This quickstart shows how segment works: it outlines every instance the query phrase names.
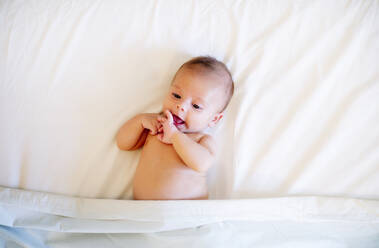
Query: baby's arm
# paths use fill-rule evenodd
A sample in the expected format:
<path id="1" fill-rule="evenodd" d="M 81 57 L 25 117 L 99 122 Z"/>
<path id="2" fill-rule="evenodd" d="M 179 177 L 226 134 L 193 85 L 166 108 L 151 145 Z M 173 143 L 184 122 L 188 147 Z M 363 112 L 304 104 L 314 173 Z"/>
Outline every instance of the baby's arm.
<path id="1" fill-rule="evenodd" d="M 118 147 L 122 150 L 133 150 L 137 149 L 143 145 L 149 132 L 153 135 L 157 135 L 160 125 L 157 119 L 158 114 L 139 114 L 126 122 L 120 129 L 118 133 L 116 138 Z"/>
<path id="2" fill-rule="evenodd" d="M 200 139 L 198 143 L 193 140 L 185 134 L 181 132 L 174 126 L 172 114 L 167 110 L 165 112 L 166 118 L 162 117 L 163 116 L 158 117 L 158 121 L 162 124 L 163 133 L 158 134 L 158 139 L 164 143 L 168 144 L 172 144 L 177 153 L 186 165 L 188 167 L 196 171 L 204 173 L 212 166 L 215 156 L 215 143 L 211 136 L 205 135 Z"/>
<path id="3" fill-rule="evenodd" d="M 214 161 L 215 153 L 215 143 L 212 137 L 208 135 L 203 136 L 198 143 L 193 140 L 185 134 L 178 131 L 173 134 L 172 139 L 172 143 L 176 151 L 186 165 L 190 168 L 196 171 L 201 172 L 207 172 L 212 165 Z"/>

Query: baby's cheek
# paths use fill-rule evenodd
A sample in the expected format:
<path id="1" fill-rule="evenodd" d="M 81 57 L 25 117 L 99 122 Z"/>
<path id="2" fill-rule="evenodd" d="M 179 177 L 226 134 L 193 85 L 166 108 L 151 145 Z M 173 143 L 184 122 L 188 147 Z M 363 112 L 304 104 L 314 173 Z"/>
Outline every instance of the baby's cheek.
<path id="1" fill-rule="evenodd" d="M 169 104 L 168 105 L 168 101 L 166 98 L 163 103 L 163 109 L 167 109 Z"/>

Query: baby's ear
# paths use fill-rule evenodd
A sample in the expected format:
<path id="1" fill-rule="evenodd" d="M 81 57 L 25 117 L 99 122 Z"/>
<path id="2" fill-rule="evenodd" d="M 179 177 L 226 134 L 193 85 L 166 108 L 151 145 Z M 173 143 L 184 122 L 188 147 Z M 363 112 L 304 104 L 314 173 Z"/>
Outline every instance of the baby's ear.
<path id="1" fill-rule="evenodd" d="M 223 116 L 223 115 L 222 111 L 221 113 L 218 113 L 214 115 L 211 121 L 208 125 L 209 127 L 213 127 L 220 121 Z"/>

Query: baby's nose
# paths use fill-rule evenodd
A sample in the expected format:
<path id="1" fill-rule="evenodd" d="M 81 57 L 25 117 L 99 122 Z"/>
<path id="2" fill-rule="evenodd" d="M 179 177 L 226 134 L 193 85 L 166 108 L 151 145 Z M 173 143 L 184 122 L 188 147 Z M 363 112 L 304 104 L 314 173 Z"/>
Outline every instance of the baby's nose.
<path id="1" fill-rule="evenodd" d="M 185 111 L 184 107 L 179 105 L 177 105 L 177 109 L 182 110 L 180 111 Z"/>

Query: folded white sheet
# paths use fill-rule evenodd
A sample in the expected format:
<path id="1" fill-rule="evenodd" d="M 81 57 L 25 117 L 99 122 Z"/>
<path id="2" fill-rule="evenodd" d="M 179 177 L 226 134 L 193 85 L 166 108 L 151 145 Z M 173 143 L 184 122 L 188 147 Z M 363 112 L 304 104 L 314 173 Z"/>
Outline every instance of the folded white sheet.
<path id="1" fill-rule="evenodd" d="M 148 245 L 152 247 L 166 247 L 174 242 L 181 247 L 209 247 L 244 247 L 254 245 L 261 247 L 338 247 L 375 247 L 379 241 L 379 201 L 324 197 L 293 197 L 235 200 L 181 201 L 142 201 L 76 198 L 45 193 L 25 191 L 0 187 L 0 240 L 6 240 L 33 247 L 43 247 L 42 243 L 54 248 L 63 245 L 74 247 L 90 246 L 95 247 L 140 247 Z"/>
<path id="2" fill-rule="evenodd" d="M 379 242 L 379 79 L 378 69 L 379 41 L 379 2 L 374 0 L 257 1 L 161 1 L 73 1 L 59 0 L 20 1 L 2 0 L 0 7 L 0 186 L 0 246 L 13 247 L 297 247 L 376 247 Z M 212 55 L 228 64 L 235 80 L 235 93 L 221 125 L 214 132 L 220 144 L 221 154 L 209 175 L 210 201 L 131 201 L 131 182 L 140 153 L 119 151 L 114 136 L 125 121 L 139 112 L 155 112 L 160 110 L 163 97 L 177 68 L 188 59 L 198 55 Z M 123 200 L 93 198 L 118 198 Z"/>
<path id="3" fill-rule="evenodd" d="M 236 83 L 235 94 L 217 133 L 222 153 L 209 178 L 212 199 L 315 195 L 352 197 L 374 199 L 379 199 L 379 78 L 377 62 L 379 47 L 378 1 L 181 1 L 1 1 L 0 6 L 0 81 L 0 185 L 77 196 L 127 199 L 131 197 L 131 181 L 140 153 L 120 151 L 115 144 L 115 134 L 125 121 L 139 112 L 152 112 L 160 110 L 163 97 L 177 68 L 192 56 L 208 54 L 222 60 L 230 67 Z"/>

